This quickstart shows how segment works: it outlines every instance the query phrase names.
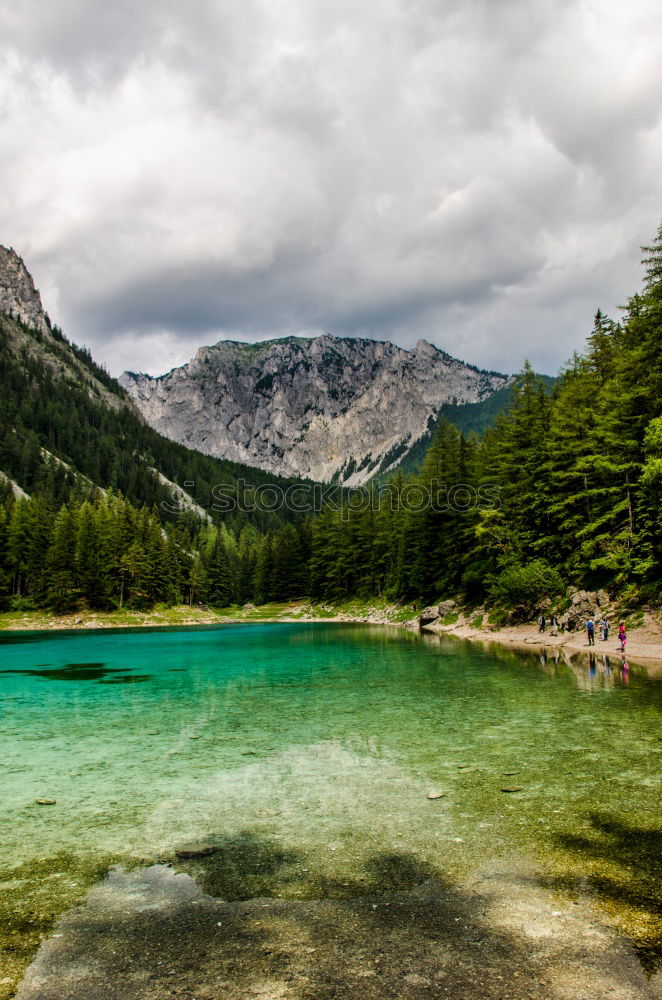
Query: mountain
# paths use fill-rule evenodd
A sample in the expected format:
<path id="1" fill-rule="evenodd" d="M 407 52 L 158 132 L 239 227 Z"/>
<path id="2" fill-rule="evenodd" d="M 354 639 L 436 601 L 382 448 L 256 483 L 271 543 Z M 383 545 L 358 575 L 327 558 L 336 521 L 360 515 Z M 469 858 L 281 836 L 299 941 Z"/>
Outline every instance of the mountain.
<path id="1" fill-rule="evenodd" d="M 213 487 L 224 486 L 234 491 L 240 479 L 253 487 L 273 481 L 275 477 L 257 469 L 210 457 L 172 442 L 153 430 L 116 380 L 94 362 L 88 350 L 70 343 L 45 312 L 38 292 L 22 259 L 11 249 L 0 247 L 0 476 L 0 494 L 10 487 L 17 497 L 35 494 L 49 495 L 57 505 L 74 496 L 92 495 L 96 489 L 119 491 L 135 505 L 156 506 L 162 521 L 207 520 L 214 511 Z M 257 510 L 254 515 L 233 515 L 235 524 L 251 520 L 262 526 L 281 522 L 281 514 L 267 516 Z M 285 489 L 292 481 L 280 481 Z"/>
<path id="2" fill-rule="evenodd" d="M 291 337 L 252 344 L 223 341 L 199 350 L 192 361 L 159 377 L 127 372 L 118 379 L 150 425 L 169 438 L 208 454 L 252 465 L 277 474 L 359 485 L 397 465 L 428 432 L 445 403 L 478 403 L 509 384 L 507 375 L 484 371 L 464 363 L 421 339 L 412 351 L 381 341 L 323 335 L 316 338 Z"/>
<path id="3" fill-rule="evenodd" d="M 51 329 L 51 322 L 42 305 L 40 295 L 22 259 L 13 249 L 0 246 L 0 312 L 19 321 L 27 327 L 37 330 L 43 334 L 48 334 Z"/>

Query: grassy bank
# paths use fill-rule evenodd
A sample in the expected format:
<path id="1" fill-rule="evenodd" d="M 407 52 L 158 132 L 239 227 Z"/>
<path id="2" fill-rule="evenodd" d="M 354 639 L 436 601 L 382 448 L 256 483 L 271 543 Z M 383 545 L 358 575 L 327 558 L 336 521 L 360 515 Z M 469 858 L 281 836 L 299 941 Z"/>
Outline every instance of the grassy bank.
<path id="1" fill-rule="evenodd" d="M 258 606 L 250 604 L 216 608 L 200 605 L 157 606 L 144 610 L 121 609 L 105 612 L 85 610 L 70 614 L 59 615 L 43 610 L 0 613 L 0 631 L 23 631 L 63 629 L 144 627 L 269 621 L 369 621 L 377 623 L 401 623 L 416 619 L 416 612 L 411 604 L 394 605 L 383 599 L 355 599 L 338 604 L 316 603 L 303 598 L 297 601 L 270 603 Z"/>

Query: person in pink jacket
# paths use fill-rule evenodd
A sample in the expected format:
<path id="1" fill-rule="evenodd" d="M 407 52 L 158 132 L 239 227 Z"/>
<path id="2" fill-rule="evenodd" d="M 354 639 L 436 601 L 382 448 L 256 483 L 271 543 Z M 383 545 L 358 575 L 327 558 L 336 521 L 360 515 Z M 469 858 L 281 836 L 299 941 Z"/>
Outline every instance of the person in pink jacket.
<path id="1" fill-rule="evenodd" d="M 621 652 L 625 652 L 625 645 L 627 641 L 627 636 L 625 628 L 625 623 L 621 622 L 619 625 L 618 634 L 618 639 L 621 645 L 620 650 Z"/>

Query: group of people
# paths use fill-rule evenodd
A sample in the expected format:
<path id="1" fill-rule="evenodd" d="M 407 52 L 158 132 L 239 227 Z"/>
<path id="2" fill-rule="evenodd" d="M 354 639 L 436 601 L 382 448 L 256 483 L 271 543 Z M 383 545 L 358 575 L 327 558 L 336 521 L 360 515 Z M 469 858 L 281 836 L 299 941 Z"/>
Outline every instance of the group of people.
<path id="1" fill-rule="evenodd" d="M 596 623 L 593 618 L 589 618 L 585 623 L 589 646 L 595 646 L 595 639 Z M 603 616 L 597 623 L 597 628 L 599 628 L 602 636 L 602 641 L 607 641 L 609 637 L 610 624 L 607 618 Z M 627 635 L 624 622 L 620 622 L 618 629 L 618 639 L 620 643 L 620 652 L 624 653 L 627 640 Z"/>
<path id="2" fill-rule="evenodd" d="M 548 621 L 543 612 L 538 619 L 539 628 L 539 632 L 545 633 L 548 623 L 550 626 L 552 635 L 555 636 L 558 634 L 559 623 L 556 615 L 551 614 Z M 561 631 L 564 631 L 563 626 L 561 626 Z"/>
<path id="3" fill-rule="evenodd" d="M 610 627 L 610 622 L 604 615 L 597 623 L 591 616 L 585 623 L 589 646 L 595 646 L 595 641 L 596 627 L 600 631 L 602 640 L 607 641 L 609 637 Z M 557 616 L 553 614 L 547 619 L 543 612 L 538 618 L 539 632 L 544 633 L 549 623 L 552 636 L 558 635 L 559 624 Z M 618 639 L 620 643 L 620 652 L 624 653 L 627 640 L 627 636 L 624 622 L 620 622 L 618 630 Z M 563 631 L 563 624 L 560 629 Z"/>

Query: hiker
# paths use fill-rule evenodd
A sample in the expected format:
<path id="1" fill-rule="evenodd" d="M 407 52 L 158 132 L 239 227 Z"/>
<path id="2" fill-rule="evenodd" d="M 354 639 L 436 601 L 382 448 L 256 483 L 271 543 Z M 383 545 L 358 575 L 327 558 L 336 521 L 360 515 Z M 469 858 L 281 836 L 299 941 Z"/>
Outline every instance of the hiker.
<path id="1" fill-rule="evenodd" d="M 605 617 L 603 617 L 601 623 L 602 635 L 603 641 L 607 641 L 609 636 L 609 628 L 610 628 L 608 619 Z"/>
<path id="2" fill-rule="evenodd" d="M 539 628 L 539 632 L 544 634 L 546 626 L 546 620 L 544 614 L 541 614 L 538 620 Z"/>
<path id="3" fill-rule="evenodd" d="M 627 636 L 624 622 L 619 623 L 618 635 L 618 639 L 620 643 L 620 652 L 623 653 L 625 652 L 625 647 L 627 640 Z"/>
<path id="4" fill-rule="evenodd" d="M 552 636 L 556 636 L 558 633 L 558 620 L 556 615 L 552 614 L 550 618 L 551 634 Z"/>
<path id="5" fill-rule="evenodd" d="M 593 619 L 590 618 L 586 621 L 585 626 L 588 638 L 588 642 L 589 646 L 595 646 L 595 624 Z"/>

